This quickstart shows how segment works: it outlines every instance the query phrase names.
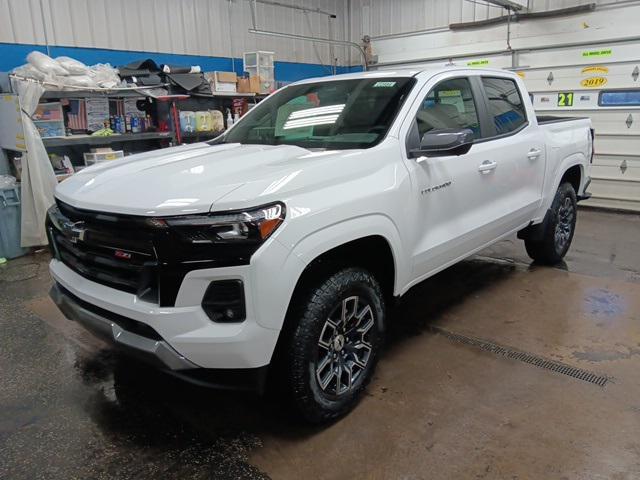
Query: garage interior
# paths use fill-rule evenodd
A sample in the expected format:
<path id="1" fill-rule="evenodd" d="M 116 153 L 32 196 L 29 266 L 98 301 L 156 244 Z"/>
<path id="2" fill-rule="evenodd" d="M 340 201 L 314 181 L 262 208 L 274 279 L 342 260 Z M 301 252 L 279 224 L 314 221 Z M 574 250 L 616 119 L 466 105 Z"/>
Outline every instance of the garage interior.
<path id="1" fill-rule="evenodd" d="M 3 109 L 0 113 L 0 381 L 0 479 L 274 478 L 365 479 L 640 479 L 640 35 L 640 1 L 516 0 L 192 0 L 34 1 L 0 1 L 0 73 Z M 292 417 L 277 394 L 260 395 L 198 387 L 176 379 L 121 354 L 64 316 L 49 299 L 51 255 L 45 243 L 21 230 L 26 180 L 35 213 L 48 182 L 20 177 L 35 148 L 15 131 L 15 115 L 21 116 L 16 80 L 25 82 L 27 56 L 32 52 L 77 60 L 85 66 L 110 64 L 135 93 L 91 84 L 64 91 L 49 83 L 40 100 L 59 111 L 62 132 L 38 132 L 59 182 L 93 162 L 214 138 L 279 88 L 302 79 L 353 72 L 438 67 L 500 68 L 515 72 L 524 80 L 537 114 L 590 118 L 595 130 L 595 152 L 591 173 L 590 198 L 580 204 L 574 241 L 564 261 L 552 268 L 532 263 L 515 234 L 416 285 L 389 312 L 386 348 L 362 400 L 350 414 L 328 425 L 309 426 Z M 197 66 L 203 83 L 163 77 L 161 65 Z M 165 92 L 122 72 L 147 59 L 145 78 L 160 75 Z M 90 128 L 89 105 L 107 105 L 103 137 Z"/>

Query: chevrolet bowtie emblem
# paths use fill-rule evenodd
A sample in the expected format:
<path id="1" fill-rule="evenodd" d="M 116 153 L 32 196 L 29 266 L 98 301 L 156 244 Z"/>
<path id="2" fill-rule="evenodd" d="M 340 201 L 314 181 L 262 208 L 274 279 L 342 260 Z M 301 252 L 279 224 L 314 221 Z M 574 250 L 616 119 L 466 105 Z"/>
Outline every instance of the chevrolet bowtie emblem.
<path id="1" fill-rule="evenodd" d="M 64 224 L 64 229 L 69 239 L 72 243 L 76 243 L 79 241 L 84 241 L 87 231 L 84 227 L 83 229 L 84 223 L 83 221 L 79 221 L 74 223 L 69 222 Z"/>

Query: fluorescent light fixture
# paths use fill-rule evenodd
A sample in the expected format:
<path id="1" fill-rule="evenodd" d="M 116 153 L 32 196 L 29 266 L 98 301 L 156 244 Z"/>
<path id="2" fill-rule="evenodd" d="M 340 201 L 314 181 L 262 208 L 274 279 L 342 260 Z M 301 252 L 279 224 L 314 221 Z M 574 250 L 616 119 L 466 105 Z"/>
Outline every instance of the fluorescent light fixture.
<path id="1" fill-rule="evenodd" d="M 305 118 L 297 120 L 293 120 L 287 121 L 284 125 L 283 129 L 286 130 L 290 129 L 301 128 L 318 125 L 333 124 L 336 122 L 339 117 L 339 113 L 334 115 L 329 115 L 319 116 L 311 118 Z"/>
<path id="2" fill-rule="evenodd" d="M 301 110 L 295 111 L 291 113 L 288 120 L 293 120 L 315 116 L 336 113 L 340 113 L 344 108 L 346 104 L 338 104 L 334 105 L 312 108 Z"/>

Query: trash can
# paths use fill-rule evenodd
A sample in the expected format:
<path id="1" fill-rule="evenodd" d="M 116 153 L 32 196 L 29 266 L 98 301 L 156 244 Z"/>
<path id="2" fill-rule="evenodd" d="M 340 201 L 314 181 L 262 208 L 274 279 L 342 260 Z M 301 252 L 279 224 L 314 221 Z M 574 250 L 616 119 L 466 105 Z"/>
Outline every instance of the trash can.
<path id="1" fill-rule="evenodd" d="M 5 258 L 9 259 L 18 257 L 26 254 L 28 250 L 20 247 L 21 227 L 21 216 L 20 189 L 19 185 L 0 189 L 0 258 Z"/>

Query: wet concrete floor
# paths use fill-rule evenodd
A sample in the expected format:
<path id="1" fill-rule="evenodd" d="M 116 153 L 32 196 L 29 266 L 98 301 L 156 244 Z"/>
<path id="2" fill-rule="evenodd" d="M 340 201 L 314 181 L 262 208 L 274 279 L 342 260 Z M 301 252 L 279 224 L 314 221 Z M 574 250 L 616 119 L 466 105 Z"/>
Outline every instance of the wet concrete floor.
<path id="1" fill-rule="evenodd" d="M 531 264 L 520 241 L 510 238 L 447 270 L 413 289 L 392 314 L 388 348 L 363 401 L 349 416 L 325 428 L 303 426 L 290 418 L 277 398 L 218 392 L 191 386 L 120 357 L 75 324 L 63 318 L 46 296 L 50 283 L 44 253 L 12 261 L 0 268 L 0 479 L 224 479 L 263 478 L 286 479 L 640 479 L 640 216 L 581 210 L 575 241 L 564 265 L 554 269 Z M 433 327 L 495 343 L 609 377 L 604 387 L 456 342 L 435 331 Z"/>

